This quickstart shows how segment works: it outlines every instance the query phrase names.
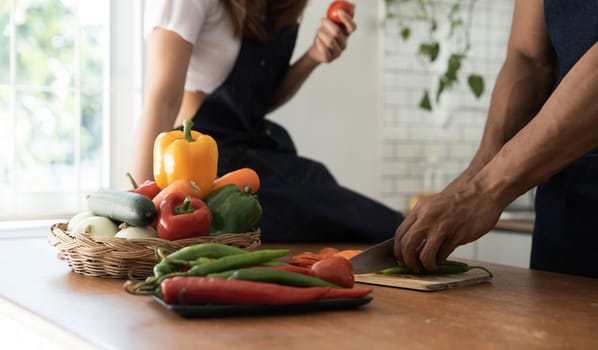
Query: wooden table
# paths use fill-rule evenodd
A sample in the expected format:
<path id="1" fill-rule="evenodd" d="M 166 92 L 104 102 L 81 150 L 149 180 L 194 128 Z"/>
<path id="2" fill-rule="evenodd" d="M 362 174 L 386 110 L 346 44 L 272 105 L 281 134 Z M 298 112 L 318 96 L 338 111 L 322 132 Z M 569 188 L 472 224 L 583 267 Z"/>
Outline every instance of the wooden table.
<path id="1" fill-rule="evenodd" d="M 496 277 L 489 283 L 435 292 L 422 292 L 384 287 L 374 287 L 373 301 L 362 309 L 286 315 L 197 319 L 184 319 L 164 309 L 148 297 L 132 296 L 122 290 L 123 281 L 80 276 L 71 272 L 65 262 L 56 258 L 56 249 L 48 245 L 44 237 L 0 240 L 0 265 L 3 271 L 0 281 L 0 315 L 8 316 L 42 336 L 67 349 L 97 348 L 120 349 L 423 349 L 598 349 L 598 280 L 490 264 L 483 264 L 493 270 Z M 292 246 L 293 251 L 316 250 L 317 246 Z"/>

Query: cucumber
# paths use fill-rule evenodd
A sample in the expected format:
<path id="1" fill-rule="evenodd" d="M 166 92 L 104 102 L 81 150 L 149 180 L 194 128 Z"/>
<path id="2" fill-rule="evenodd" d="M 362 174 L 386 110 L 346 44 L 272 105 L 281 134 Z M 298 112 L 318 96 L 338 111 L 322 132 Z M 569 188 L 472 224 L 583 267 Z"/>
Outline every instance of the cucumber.
<path id="1" fill-rule="evenodd" d="M 112 219 L 116 221 L 124 222 L 130 225 L 139 227 L 146 226 L 154 221 L 157 211 L 152 200 L 140 194 L 123 190 L 103 189 L 87 196 L 88 206 L 90 211 L 99 216 L 104 216 Z"/>

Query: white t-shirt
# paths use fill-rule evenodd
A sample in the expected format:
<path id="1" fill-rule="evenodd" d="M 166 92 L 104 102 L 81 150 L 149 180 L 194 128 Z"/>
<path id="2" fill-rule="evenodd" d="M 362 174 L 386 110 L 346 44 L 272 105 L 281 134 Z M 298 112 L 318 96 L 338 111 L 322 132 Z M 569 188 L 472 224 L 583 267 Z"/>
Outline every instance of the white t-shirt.
<path id="1" fill-rule="evenodd" d="M 146 36 L 157 27 L 163 28 L 177 33 L 185 40 L 193 45 L 185 85 L 185 90 L 211 92 L 224 82 L 232 69 L 240 49 L 240 40 L 234 37 L 230 17 L 220 0 L 146 0 L 144 22 L 144 32 Z"/>

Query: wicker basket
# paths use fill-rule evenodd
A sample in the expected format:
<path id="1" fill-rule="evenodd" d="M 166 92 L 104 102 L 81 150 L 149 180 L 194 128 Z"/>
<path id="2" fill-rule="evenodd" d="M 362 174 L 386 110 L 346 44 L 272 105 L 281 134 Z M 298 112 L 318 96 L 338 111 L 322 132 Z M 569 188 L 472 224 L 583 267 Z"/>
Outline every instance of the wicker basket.
<path id="1" fill-rule="evenodd" d="M 221 234 L 216 236 L 203 236 L 173 241 L 164 240 L 159 238 L 148 238 L 130 239 L 114 237 L 91 236 L 87 234 L 72 233 L 66 231 L 67 223 L 58 223 L 51 226 L 48 239 L 49 244 L 59 249 L 61 257 L 67 262 L 74 272 L 89 276 L 125 279 L 132 277 L 139 279 L 152 275 L 154 266 L 159 260 L 156 250 L 159 247 L 168 254 L 186 246 L 208 242 L 226 244 L 248 250 L 255 250 L 260 244 L 260 233 L 259 228 L 256 232 Z"/>

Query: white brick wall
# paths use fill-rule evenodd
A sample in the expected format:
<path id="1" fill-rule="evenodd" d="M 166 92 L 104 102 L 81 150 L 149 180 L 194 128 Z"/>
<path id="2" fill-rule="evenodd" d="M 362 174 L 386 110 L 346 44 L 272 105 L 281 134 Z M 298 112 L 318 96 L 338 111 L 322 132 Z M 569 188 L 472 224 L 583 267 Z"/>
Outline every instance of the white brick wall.
<path id="1" fill-rule="evenodd" d="M 504 57 L 512 18 L 513 0 L 494 1 L 488 0 L 478 0 L 475 6 L 471 35 L 472 48 L 467 61 L 463 62 L 462 73 L 477 72 L 483 76 L 485 83 L 485 94 L 478 100 L 471 94 L 464 80 L 466 75 L 462 74 L 458 86 L 442 95 L 441 106 L 432 112 L 423 111 L 418 106 L 424 88 L 438 78 L 426 72 L 416 57 L 417 47 L 426 31 L 412 30 L 411 38 L 406 42 L 400 37 L 396 24 L 388 21 L 383 30 L 381 48 L 383 55 L 381 62 L 381 80 L 380 137 L 381 157 L 380 162 L 381 198 L 387 204 L 400 210 L 407 210 L 411 196 L 433 189 L 424 188 L 431 158 L 437 157 L 436 172 L 440 180 L 435 184 L 445 186 L 466 166 L 477 148 L 484 126 L 492 88 Z M 445 67 L 437 64 L 432 69 L 444 71 Z"/>

